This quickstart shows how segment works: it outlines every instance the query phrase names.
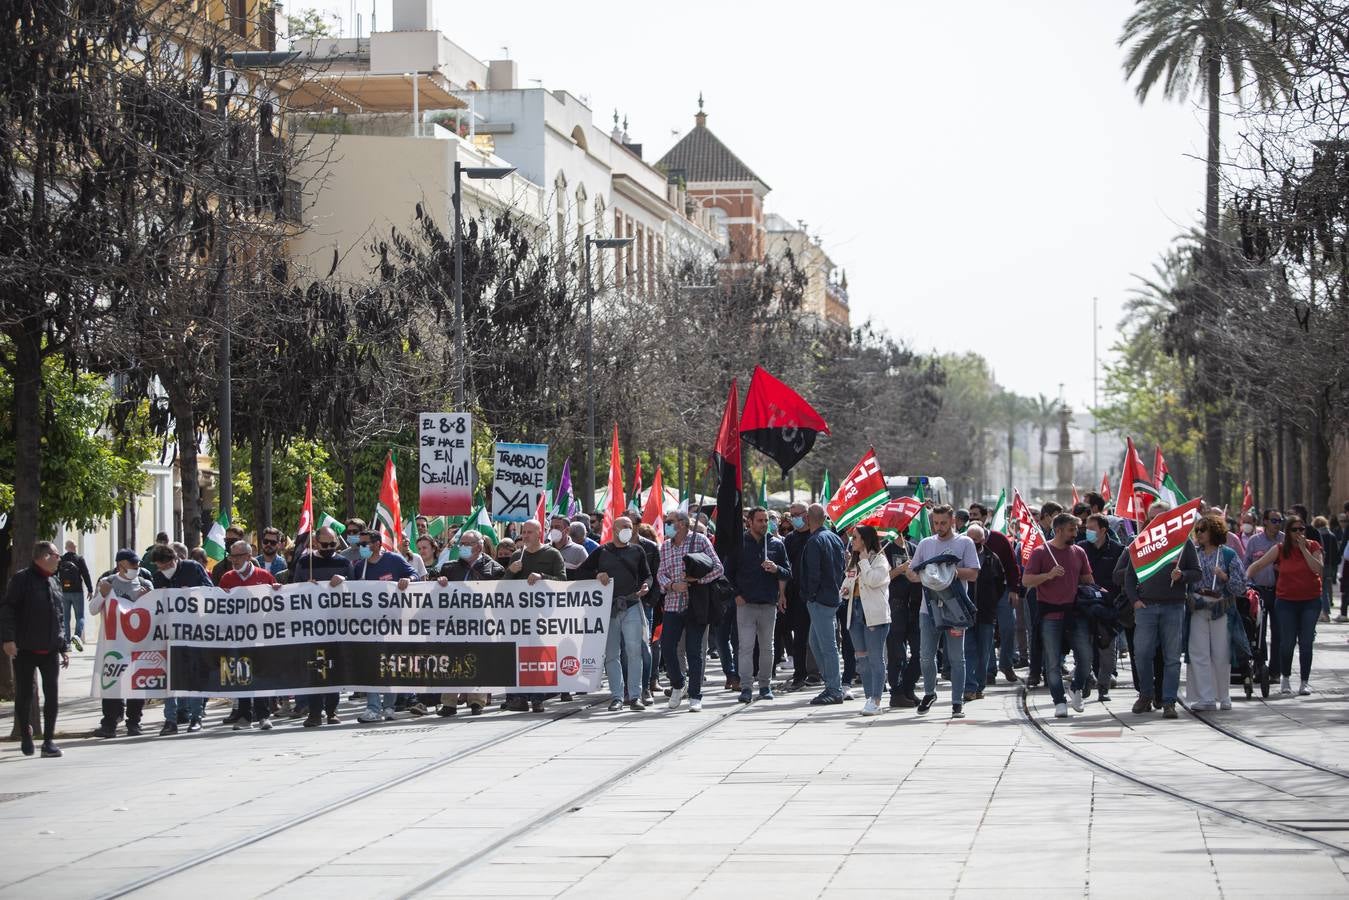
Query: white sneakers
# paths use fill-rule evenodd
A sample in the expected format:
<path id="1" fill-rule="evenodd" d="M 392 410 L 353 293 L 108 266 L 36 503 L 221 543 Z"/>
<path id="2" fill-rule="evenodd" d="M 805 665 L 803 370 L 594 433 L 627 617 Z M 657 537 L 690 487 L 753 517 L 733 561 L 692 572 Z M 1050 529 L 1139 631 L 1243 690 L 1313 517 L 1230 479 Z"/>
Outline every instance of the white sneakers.
<path id="1" fill-rule="evenodd" d="M 383 721 L 384 717 L 382 713 L 368 710 L 361 713 L 357 716 L 357 722 L 365 724 L 369 724 Z"/>
<path id="2" fill-rule="evenodd" d="M 1066 703 L 1059 703 L 1055 705 L 1055 718 L 1068 718 L 1068 707 Z"/>
<path id="3" fill-rule="evenodd" d="M 1070 689 L 1069 694 L 1069 701 L 1074 711 L 1080 713 L 1084 711 L 1082 693 L 1074 689 Z"/>
<path id="4" fill-rule="evenodd" d="M 1219 708 L 1224 711 L 1229 711 L 1233 709 L 1232 702 L 1229 700 L 1220 701 Z"/>
<path id="5" fill-rule="evenodd" d="M 684 688 L 672 688 L 671 694 L 669 698 L 667 708 L 672 711 L 678 709 L 682 703 L 685 690 Z"/>
<path id="6" fill-rule="evenodd" d="M 1299 696 L 1308 696 L 1311 692 L 1309 682 L 1305 680 L 1301 682 L 1298 692 Z"/>
<path id="7" fill-rule="evenodd" d="M 257 726 L 260 730 L 265 731 L 271 730 L 273 726 L 270 718 L 263 718 L 257 724 Z"/>
<path id="8" fill-rule="evenodd" d="M 1190 703 L 1190 709 L 1196 712 L 1215 711 L 1218 707 L 1216 703 L 1208 701 L 1197 701 Z"/>
<path id="9" fill-rule="evenodd" d="M 875 716 L 881 714 L 881 709 L 875 699 L 868 698 L 865 703 L 861 711 L 861 715 L 866 716 Z"/>
<path id="10" fill-rule="evenodd" d="M 701 712 L 702 708 L 702 698 L 691 698 L 689 702 L 689 712 Z"/>
<path id="11" fill-rule="evenodd" d="M 1290 680 L 1287 676 L 1281 677 L 1280 688 L 1280 694 L 1291 694 L 1292 690 Z"/>

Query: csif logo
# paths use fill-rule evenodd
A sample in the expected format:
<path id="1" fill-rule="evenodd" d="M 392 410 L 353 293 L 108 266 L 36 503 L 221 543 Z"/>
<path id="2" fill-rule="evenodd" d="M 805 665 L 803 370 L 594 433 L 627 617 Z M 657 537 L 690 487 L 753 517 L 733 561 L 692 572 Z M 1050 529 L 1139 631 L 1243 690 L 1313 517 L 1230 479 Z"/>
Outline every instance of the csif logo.
<path id="1" fill-rule="evenodd" d="M 110 690 L 116 686 L 127 669 L 128 664 L 120 652 L 113 650 L 104 654 L 101 671 L 101 685 L 103 690 Z"/>
<path id="2" fill-rule="evenodd" d="M 556 648 L 551 646 L 537 647 L 521 646 L 518 650 L 518 685 L 522 687 L 548 687 L 557 685 L 558 666 Z"/>

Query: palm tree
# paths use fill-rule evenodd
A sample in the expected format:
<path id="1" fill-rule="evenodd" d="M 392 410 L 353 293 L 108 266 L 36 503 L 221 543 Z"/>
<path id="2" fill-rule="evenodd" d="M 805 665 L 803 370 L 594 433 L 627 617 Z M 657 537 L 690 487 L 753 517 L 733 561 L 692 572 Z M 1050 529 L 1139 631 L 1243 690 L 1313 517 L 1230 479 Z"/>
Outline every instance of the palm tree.
<path id="1" fill-rule="evenodd" d="M 1221 91 L 1224 67 L 1239 103 L 1245 86 L 1253 85 L 1258 103 L 1265 108 L 1292 94 L 1292 60 L 1276 43 L 1274 31 L 1282 19 L 1285 30 L 1290 23 L 1281 16 L 1284 4 L 1275 0 L 1137 0 L 1135 11 L 1126 21 L 1118 43 L 1127 46 L 1124 68 L 1127 78 L 1137 77 L 1136 94 L 1140 102 L 1158 85 L 1167 99 L 1179 100 L 1202 88 L 1207 104 L 1207 143 L 1205 209 L 1203 243 L 1206 272 L 1198 287 L 1215 292 L 1220 289 L 1219 216 L 1219 175 Z M 1221 417 L 1205 415 L 1205 496 L 1218 496 L 1224 434 Z M 1204 402 L 1214 399 L 1205 387 L 1212 379 L 1207 372 L 1198 372 L 1199 399 Z M 1179 315 L 1187 317 L 1189 311 L 1181 308 Z"/>
<path id="2" fill-rule="evenodd" d="M 1044 471 L 1049 429 L 1053 426 L 1059 410 L 1060 404 L 1058 400 L 1048 398 L 1040 393 L 1035 399 L 1030 401 L 1030 419 L 1038 430 L 1040 455 L 1039 462 L 1039 481 L 1038 488 L 1043 492 L 1045 479 Z"/>
<path id="3" fill-rule="evenodd" d="M 1207 138 L 1205 217 L 1205 245 L 1212 254 L 1219 232 L 1219 176 L 1221 83 L 1224 66 L 1238 98 L 1248 83 L 1253 85 L 1260 105 L 1268 107 L 1292 92 L 1291 64 L 1274 41 L 1269 29 L 1278 21 L 1279 4 L 1264 0 L 1138 0 L 1135 11 L 1126 21 L 1118 45 L 1127 47 L 1124 69 L 1127 78 L 1138 78 L 1135 91 L 1140 103 L 1159 85 L 1166 100 L 1180 100 L 1202 87 L 1207 103 Z"/>
<path id="4" fill-rule="evenodd" d="M 1007 450 L 1007 476 L 1006 487 L 1009 491 L 1014 487 L 1013 462 L 1016 428 L 1030 416 L 1030 406 L 1028 400 L 1010 391 L 1002 390 L 995 400 L 995 406 L 1006 432 Z"/>

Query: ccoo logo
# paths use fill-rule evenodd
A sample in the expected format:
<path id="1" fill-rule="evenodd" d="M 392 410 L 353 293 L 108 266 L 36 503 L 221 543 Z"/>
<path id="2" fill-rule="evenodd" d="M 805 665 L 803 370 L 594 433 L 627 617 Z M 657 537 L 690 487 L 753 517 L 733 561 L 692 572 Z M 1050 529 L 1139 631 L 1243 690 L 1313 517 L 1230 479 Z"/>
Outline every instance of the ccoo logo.
<path id="1" fill-rule="evenodd" d="M 541 687 L 556 686 L 558 671 L 556 647 L 518 647 L 518 685 L 522 687 Z"/>

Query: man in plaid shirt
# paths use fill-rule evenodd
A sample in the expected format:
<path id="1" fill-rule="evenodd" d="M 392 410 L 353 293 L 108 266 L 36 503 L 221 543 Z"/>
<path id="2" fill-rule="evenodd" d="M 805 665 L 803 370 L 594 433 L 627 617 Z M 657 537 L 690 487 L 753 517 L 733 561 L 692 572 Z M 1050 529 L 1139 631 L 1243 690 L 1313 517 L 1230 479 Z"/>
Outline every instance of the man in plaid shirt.
<path id="1" fill-rule="evenodd" d="M 681 705 L 685 691 L 685 680 L 678 654 L 678 643 L 682 634 L 688 663 L 688 689 L 691 712 L 702 711 L 703 650 L 702 643 L 705 623 L 690 622 L 688 597 L 689 583 L 684 570 L 684 556 L 691 552 L 704 553 L 715 562 L 715 568 L 706 576 L 693 582 L 701 584 L 711 583 L 723 575 L 723 567 L 707 537 L 691 531 L 689 513 L 681 510 L 666 513 L 664 517 L 665 541 L 661 547 L 657 579 L 664 595 L 662 627 L 661 655 L 666 665 L 672 689 L 667 709 L 674 710 Z"/>

